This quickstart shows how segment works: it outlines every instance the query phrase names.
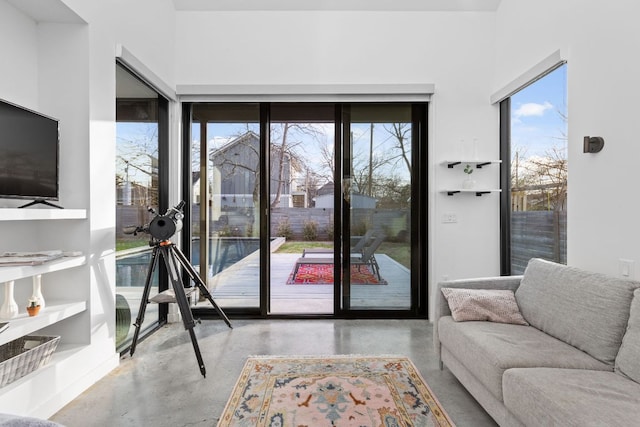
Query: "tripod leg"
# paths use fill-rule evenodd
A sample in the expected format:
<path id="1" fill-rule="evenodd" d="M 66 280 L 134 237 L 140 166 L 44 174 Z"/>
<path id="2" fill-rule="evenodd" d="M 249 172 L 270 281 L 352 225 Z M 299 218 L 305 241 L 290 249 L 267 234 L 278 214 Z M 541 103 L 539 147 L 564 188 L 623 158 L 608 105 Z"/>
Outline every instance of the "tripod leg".
<path id="1" fill-rule="evenodd" d="M 207 289 L 206 285 L 190 263 L 189 262 L 186 257 L 177 247 L 173 246 L 171 250 L 176 256 L 181 265 L 187 272 L 191 279 L 195 282 L 199 289 L 202 295 L 207 298 L 212 305 L 220 316 L 225 322 L 229 328 L 232 328 L 230 321 L 226 315 L 223 311 L 215 302 L 211 294 Z"/>
<path id="2" fill-rule="evenodd" d="M 170 281 L 173 287 L 177 304 L 179 308 L 183 321 L 184 326 L 189 332 L 194 350 L 202 376 L 206 376 L 206 372 L 195 334 L 193 330 L 195 324 L 185 292 L 183 283 L 179 274 L 177 259 L 171 256 L 175 253 L 170 249 L 174 248 L 172 243 L 171 245 L 161 246 L 160 249 L 164 259 Z"/>
<path id="3" fill-rule="evenodd" d="M 140 328 L 143 322 L 150 291 L 153 273 L 157 265 L 158 255 L 158 247 L 154 247 L 148 269 L 138 314 L 134 325 L 135 329 L 130 349 L 130 356 L 133 356 L 135 351 L 139 334 Z"/>
<path id="4" fill-rule="evenodd" d="M 200 370 L 201 374 L 205 377 L 206 377 L 206 368 L 203 360 L 201 354 L 197 340 L 193 328 L 189 328 L 189 333 L 197 360 Z"/>

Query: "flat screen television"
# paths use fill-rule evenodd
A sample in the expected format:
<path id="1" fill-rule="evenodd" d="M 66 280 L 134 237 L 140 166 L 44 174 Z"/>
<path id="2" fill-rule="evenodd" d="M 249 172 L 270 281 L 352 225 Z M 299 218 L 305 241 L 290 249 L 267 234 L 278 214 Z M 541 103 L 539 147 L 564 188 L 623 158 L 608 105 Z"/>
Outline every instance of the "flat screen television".
<path id="1" fill-rule="evenodd" d="M 55 119 L 0 99 L 0 198 L 34 199 L 34 203 L 29 203 L 24 207 L 37 203 L 43 203 L 51 206 L 60 207 L 48 202 L 58 200 L 59 196 L 59 121 Z"/>

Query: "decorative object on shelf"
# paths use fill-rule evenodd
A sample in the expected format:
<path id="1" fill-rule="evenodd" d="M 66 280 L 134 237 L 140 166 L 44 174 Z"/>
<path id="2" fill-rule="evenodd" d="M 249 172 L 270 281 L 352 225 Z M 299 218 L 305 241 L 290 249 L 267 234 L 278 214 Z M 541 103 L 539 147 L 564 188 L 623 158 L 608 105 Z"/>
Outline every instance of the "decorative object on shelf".
<path id="1" fill-rule="evenodd" d="M 471 165 L 467 164 L 463 171 L 467 176 L 467 178 L 463 181 L 462 185 L 464 189 L 470 189 L 474 188 L 475 184 L 475 180 L 471 180 L 470 176 L 473 172 L 473 167 L 472 169 Z"/>
<path id="2" fill-rule="evenodd" d="M 45 300 L 42 293 L 41 289 L 41 285 L 42 275 L 38 274 L 32 277 L 33 285 L 33 289 L 32 294 L 30 302 L 32 298 L 38 302 L 41 309 L 45 309 Z"/>
<path id="3" fill-rule="evenodd" d="M 60 336 L 24 336 L 13 341 L 7 343 L 0 346 L 0 388 L 34 371 L 39 368 L 48 364 L 60 341 Z"/>
<path id="4" fill-rule="evenodd" d="M 28 315 L 32 317 L 38 315 L 39 312 L 41 308 L 42 307 L 38 304 L 38 300 L 33 297 L 29 299 L 29 303 L 27 307 L 27 309 Z"/>
<path id="5" fill-rule="evenodd" d="M 2 305 L 0 308 L 0 319 L 11 319 L 17 317 L 19 312 L 19 309 L 14 297 L 14 283 L 16 283 L 12 280 L 4 283 L 4 299 Z"/>

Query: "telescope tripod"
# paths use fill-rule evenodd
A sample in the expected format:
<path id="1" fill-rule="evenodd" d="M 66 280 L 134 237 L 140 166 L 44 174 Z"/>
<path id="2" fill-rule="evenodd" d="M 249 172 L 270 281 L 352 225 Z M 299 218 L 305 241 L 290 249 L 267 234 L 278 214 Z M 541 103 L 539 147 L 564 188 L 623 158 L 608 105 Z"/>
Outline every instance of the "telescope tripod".
<path id="1" fill-rule="evenodd" d="M 153 241 L 153 249 L 140 306 L 139 312 L 134 325 L 135 330 L 130 350 L 130 356 L 134 355 L 140 329 L 143 322 L 147 304 L 149 303 L 149 295 L 151 288 L 151 281 L 160 257 L 164 260 L 170 282 L 175 294 L 175 300 L 180 311 L 185 329 L 188 330 L 201 373 L 206 378 L 206 370 L 194 331 L 195 322 L 193 318 L 181 276 L 181 271 L 179 267 L 183 268 L 205 298 L 207 298 L 228 327 L 232 328 L 230 321 L 222 310 L 215 302 L 203 281 L 181 251 L 170 240 Z"/>

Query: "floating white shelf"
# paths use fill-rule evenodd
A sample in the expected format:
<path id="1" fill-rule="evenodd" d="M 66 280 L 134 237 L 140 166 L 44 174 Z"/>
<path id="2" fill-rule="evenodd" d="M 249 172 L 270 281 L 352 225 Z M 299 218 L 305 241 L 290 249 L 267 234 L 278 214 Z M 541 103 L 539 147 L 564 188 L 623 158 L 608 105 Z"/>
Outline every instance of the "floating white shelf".
<path id="1" fill-rule="evenodd" d="M 449 196 L 453 196 L 454 194 L 461 193 L 473 193 L 477 196 L 482 196 L 483 194 L 487 194 L 495 192 L 499 193 L 503 190 L 499 189 L 485 189 L 479 188 L 477 189 L 452 189 L 442 190 L 442 192 L 447 194 Z"/>
<path id="2" fill-rule="evenodd" d="M 475 159 L 477 160 L 446 160 L 441 163 L 449 168 L 453 168 L 457 165 L 466 164 L 474 165 L 477 168 L 481 168 L 484 166 L 492 164 L 498 164 L 502 163 L 502 160 L 481 160 Z"/>
<path id="3" fill-rule="evenodd" d="M 34 220 L 42 220 L 87 219 L 87 214 L 86 209 L 30 209 L 26 208 L 22 209 L 18 208 L 0 208 L 0 221 L 11 221 Z"/>
<path id="4" fill-rule="evenodd" d="M 28 316 L 25 308 L 21 307 L 18 317 L 8 320 L 10 326 L 0 334 L 0 345 L 30 334 L 45 327 L 58 322 L 81 312 L 85 311 L 87 306 L 86 301 L 64 301 L 48 300 L 44 309 L 40 311 L 38 315 L 33 317 Z M 7 323 L 7 320 L 2 321 Z"/>
<path id="5" fill-rule="evenodd" d="M 0 283 L 23 278 L 30 277 L 40 274 L 44 274 L 52 272 L 59 271 L 80 266 L 86 264 L 86 256 L 79 256 L 77 257 L 65 257 L 46 262 L 40 265 L 30 266 L 4 266 L 0 267 Z"/>

